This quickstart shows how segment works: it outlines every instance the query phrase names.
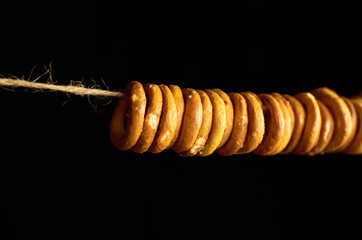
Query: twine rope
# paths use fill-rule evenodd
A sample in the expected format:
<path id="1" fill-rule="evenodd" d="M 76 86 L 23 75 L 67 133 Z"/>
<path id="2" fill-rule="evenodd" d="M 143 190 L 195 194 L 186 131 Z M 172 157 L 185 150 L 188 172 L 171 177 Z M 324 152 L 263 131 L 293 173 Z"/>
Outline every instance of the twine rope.
<path id="1" fill-rule="evenodd" d="M 82 96 L 88 95 L 109 97 L 121 97 L 124 93 L 120 92 L 106 90 L 90 88 L 68 85 L 69 86 L 61 85 L 57 85 L 45 83 L 32 82 L 24 80 L 18 79 L 4 78 L 0 78 L 0 86 L 17 87 L 34 88 L 32 89 L 48 90 L 64 92 Z"/>

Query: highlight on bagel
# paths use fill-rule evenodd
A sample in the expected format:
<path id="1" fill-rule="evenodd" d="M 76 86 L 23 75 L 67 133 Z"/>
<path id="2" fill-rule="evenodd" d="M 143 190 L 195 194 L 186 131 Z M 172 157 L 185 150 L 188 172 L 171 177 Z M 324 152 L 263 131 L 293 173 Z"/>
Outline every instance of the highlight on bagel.
<path id="1" fill-rule="evenodd" d="M 353 155 L 362 154 L 362 94 L 347 98 L 326 87 L 317 88 L 309 92 L 298 93 L 293 96 L 287 94 L 271 93 L 234 92 L 226 93 L 220 89 L 209 89 L 197 90 L 190 88 L 181 89 L 175 85 L 166 85 L 144 84 L 134 81 L 128 84 L 124 94 L 120 99 L 113 114 L 110 125 L 110 137 L 114 146 L 121 150 L 131 150 L 138 153 L 150 152 L 158 153 L 170 148 L 182 156 L 207 156 L 215 152 L 223 156 L 238 154 L 252 153 L 265 156 L 280 154 L 292 154 L 312 156 L 319 154 L 340 152 Z"/>

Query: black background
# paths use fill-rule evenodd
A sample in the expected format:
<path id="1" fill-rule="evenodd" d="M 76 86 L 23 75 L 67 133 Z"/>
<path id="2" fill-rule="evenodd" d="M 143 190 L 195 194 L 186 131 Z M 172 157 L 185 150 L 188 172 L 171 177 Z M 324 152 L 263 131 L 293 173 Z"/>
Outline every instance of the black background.
<path id="1" fill-rule="evenodd" d="M 351 218 L 360 215 L 360 157 L 339 154 L 308 157 L 289 155 L 262 157 L 252 154 L 224 157 L 214 154 L 208 157 L 182 158 L 172 151 L 166 151 L 159 154 L 123 152 L 113 147 L 109 139 L 109 122 L 117 99 L 106 105 L 98 99 L 21 89 L 10 90 L 0 89 L 0 148 L 2 191 L 2 214 L 5 224 L 0 233 L 12 236 L 5 239 L 66 239 L 72 237 L 79 239 L 101 238 L 152 239 L 174 239 L 178 236 L 188 237 L 220 234 L 223 239 L 295 239 L 302 236 L 309 236 L 314 229 L 323 237 L 326 233 L 348 234 L 360 224 Z M 81 81 L 89 87 L 93 79 L 101 85 L 103 80 L 111 90 L 122 89 L 132 80 L 148 83 L 176 84 L 183 88 L 220 88 L 227 92 L 233 91 L 276 92 L 293 94 L 325 85 L 346 96 L 357 94 L 361 87 L 357 47 L 359 28 L 357 22 L 357 7 L 344 5 L 309 5 L 303 1 L 248 1 L 240 5 L 225 2 L 173 1 L 162 3 L 151 1 L 114 1 L 110 3 L 95 1 L 80 3 L 61 1 L 12 1 L 7 4 L 0 3 L 0 72 L 6 76 L 10 74 L 27 79 L 32 71 L 32 79 L 45 72 L 44 65 L 52 68 L 52 78 L 59 84 L 67 84 L 71 81 Z M 45 83 L 46 77 L 38 80 Z M 97 104 L 97 111 L 92 105 Z"/>

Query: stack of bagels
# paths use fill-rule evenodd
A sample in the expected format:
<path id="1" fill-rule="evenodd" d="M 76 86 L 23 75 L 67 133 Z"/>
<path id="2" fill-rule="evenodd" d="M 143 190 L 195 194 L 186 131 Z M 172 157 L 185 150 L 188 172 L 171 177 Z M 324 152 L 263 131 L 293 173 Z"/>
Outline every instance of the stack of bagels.
<path id="1" fill-rule="evenodd" d="M 189 88 L 181 89 L 175 85 L 166 85 L 144 84 L 134 81 L 129 83 L 114 112 L 110 125 L 110 135 L 112 143 L 120 150 L 131 150 L 138 153 L 150 152 L 158 153 L 166 149 L 171 149 L 183 156 L 207 156 L 215 152 L 224 156 L 229 156 L 235 154 L 253 153 L 266 156 L 289 153 L 312 156 L 317 154 L 342 152 L 348 154 L 362 154 L 362 95 L 348 98 L 339 95 L 334 91 L 325 87 L 315 89 L 310 92 L 304 92 L 293 95 L 274 93 L 255 94 L 251 92 L 227 93 L 219 89 L 196 90 Z"/>

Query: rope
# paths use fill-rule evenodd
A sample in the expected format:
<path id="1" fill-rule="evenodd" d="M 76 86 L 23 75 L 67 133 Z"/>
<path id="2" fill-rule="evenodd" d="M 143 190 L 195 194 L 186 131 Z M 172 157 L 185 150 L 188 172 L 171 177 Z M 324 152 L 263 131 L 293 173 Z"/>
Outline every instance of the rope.
<path id="1" fill-rule="evenodd" d="M 73 86 L 69 85 L 68 86 L 62 85 L 56 85 L 44 83 L 31 82 L 29 81 L 17 79 L 4 78 L 0 78 L 0 86 L 19 87 L 31 88 L 35 89 L 48 90 L 70 93 L 83 96 L 88 95 L 98 96 L 113 97 L 120 97 L 124 94 L 121 92 L 111 91 L 99 89 L 91 89 L 77 86 Z"/>

